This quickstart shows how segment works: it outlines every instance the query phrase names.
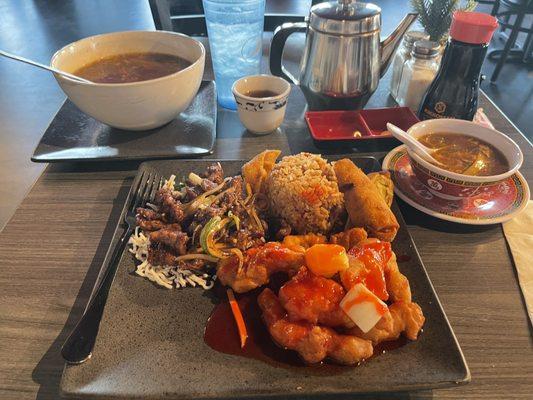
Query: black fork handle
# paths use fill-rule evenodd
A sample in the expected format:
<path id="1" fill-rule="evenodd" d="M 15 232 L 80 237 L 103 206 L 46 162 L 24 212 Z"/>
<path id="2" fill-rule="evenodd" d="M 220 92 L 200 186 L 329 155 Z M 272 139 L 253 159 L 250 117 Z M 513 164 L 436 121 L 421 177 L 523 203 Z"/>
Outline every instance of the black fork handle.
<path id="1" fill-rule="evenodd" d="M 272 74 L 283 78 L 294 84 L 298 84 L 297 79 L 292 76 L 285 68 L 282 64 L 283 49 L 288 38 L 292 33 L 299 32 L 307 32 L 307 22 L 297 22 L 295 23 L 285 23 L 275 29 L 271 43 L 269 63 L 270 65 L 270 70 Z"/>
<path id="2" fill-rule="evenodd" d="M 91 357 L 103 312 L 111 285 L 114 279 L 121 256 L 130 237 L 133 231 L 132 227 L 128 227 L 123 234 L 117 243 L 114 249 L 104 276 L 101 281 L 92 299 L 83 315 L 62 347 L 61 353 L 66 362 L 72 364 L 78 364 L 82 363 Z"/>

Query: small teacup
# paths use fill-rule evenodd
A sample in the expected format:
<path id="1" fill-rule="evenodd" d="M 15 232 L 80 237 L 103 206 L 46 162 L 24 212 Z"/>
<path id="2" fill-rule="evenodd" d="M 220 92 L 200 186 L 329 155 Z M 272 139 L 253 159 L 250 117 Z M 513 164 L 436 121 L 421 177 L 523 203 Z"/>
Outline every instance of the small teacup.
<path id="1" fill-rule="evenodd" d="M 238 114 L 241 121 L 246 128 L 251 132 L 257 134 L 266 134 L 275 130 L 282 124 L 285 113 L 287 101 L 291 88 L 289 83 L 281 78 L 269 75 L 254 75 L 241 78 L 234 83 L 232 89 L 237 105 Z"/>

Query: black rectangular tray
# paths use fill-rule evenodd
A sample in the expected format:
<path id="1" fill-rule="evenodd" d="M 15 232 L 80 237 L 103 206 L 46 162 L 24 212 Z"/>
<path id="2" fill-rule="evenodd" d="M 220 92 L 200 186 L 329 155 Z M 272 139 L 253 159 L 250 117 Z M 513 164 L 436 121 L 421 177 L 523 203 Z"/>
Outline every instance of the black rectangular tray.
<path id="1" fill-rule="evenodd" d="M 90 117 L 77 108 L 71 101 L 67 99 L 51 122 L 33 153 L 31 160 L 35 162 L 97 161 L 106 160 L 140 160 L 163 158 L 191 158 L 212 153 L 216 136 L 217 108 L 215 83 L 211 81 L 203 81 L 196 96 L 190 106 L 171 122 L 159 128 L 143 131 L 129 131 L 113 128 Z"/>
<path id="2" fill-rule="evenodd" d="M 356 367 L 337 367 L 334 374 L 316 375 L 306 366 L 285 368 L 260 361 L 217 352 L 203 342 L 204 327 L 214 307 L 213 298 L 200 288 L 163 289 L 134 274 L 135 264 L 131 253 L 125 252 L 112 285 L 92 358 L 83 364 L 65 367 L 60 387 L 63 396 L 70 397 L 109 398 L 152 398 L 195 399 L 259 397 L 326 397 L 334 399 L 341 395 L 428 389 L 453 386 L 470 381 L 470 374 L 463 355 L 396 204 L 392 207 L 401 226 L 393 245 L 394 252 L 401 256 L 399 266 L 410 282 L 414 299 L 422 308 L 426 318 L 424 329 L 418 340 L 380 355 Z M 154 170 L 162 176 L 186 176 L 191 170 L 200 174 L 213 160 L 168 160 L 142 163 L 136 178 L 144 170 Z M 378 162 L 372 157 L 353 157 L 354 162 L 367 172 L 380 170 Z M 244 161 L 221 161 L 226 175 L 238 174 Z M 119 225 L 114 236 L 114 241 L 122 231 Z"/>

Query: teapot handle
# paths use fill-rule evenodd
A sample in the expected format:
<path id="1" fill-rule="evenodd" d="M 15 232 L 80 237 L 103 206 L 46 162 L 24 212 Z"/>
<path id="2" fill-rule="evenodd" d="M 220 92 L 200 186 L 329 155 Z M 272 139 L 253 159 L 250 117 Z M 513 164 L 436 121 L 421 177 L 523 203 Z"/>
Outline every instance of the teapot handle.
<path id="1" fill-rule="evenodd" d="M 285 23 L 275 29 L 273 37 L 271 42 L 269 63 L 272 75 L 278 76 L 283 78 L 294 84 L 298 84 L 297 79 L 288 72 L 282 64 L 282 58 L 284 46 L 288 38 L 292 33 L 299 32 L 306 32 L 307 28 L 307 22 L 298 22 L 294 23 Z"/>

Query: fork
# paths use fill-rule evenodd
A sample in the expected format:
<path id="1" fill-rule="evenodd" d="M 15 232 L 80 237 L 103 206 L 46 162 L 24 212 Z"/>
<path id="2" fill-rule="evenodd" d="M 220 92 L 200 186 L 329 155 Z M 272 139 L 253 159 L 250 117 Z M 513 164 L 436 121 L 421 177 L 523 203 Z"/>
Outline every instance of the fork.
<path id="1" fill-rule="evenodd" d="M 121 256 L 136 225 L 136 208 L 149 202 L 153 201 L 157 190 L 162 186 L 163 180 L 153 172 L 143 171 L 136 183 L 132 187 L 127 201 L 129 205 L 124 217 L 125 230 L 114 248 L 106 270 L 102 279 L 87 308 L 79 321 L 64 344 L 61 351 L 62 357 L 70 364 L 81 364 L 91 357 L 103 312 L 111 284 L 115 276 Z"/>

